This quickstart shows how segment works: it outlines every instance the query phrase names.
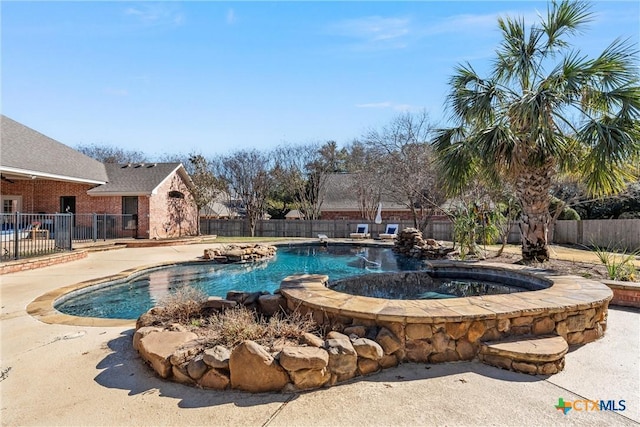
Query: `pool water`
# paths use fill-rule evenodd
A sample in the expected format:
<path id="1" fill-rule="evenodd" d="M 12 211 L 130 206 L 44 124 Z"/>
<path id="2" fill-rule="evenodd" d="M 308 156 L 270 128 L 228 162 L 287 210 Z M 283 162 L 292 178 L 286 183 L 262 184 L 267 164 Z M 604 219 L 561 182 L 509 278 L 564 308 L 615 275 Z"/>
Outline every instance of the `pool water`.
<path id="1" fill-rule="evenodd" d="M 278 248 L 277 255 L 273 259 L 256 263 L 236 264 L 193 263 L 151 270 L 142 273 L 125 281 L 107 283 L 91 290 L 73 293 L 61 299 L 56 303 L 55 308 L 63 313 L 80 316 L 125 319 L 135 319 L 158 303 L 165 296 L 181 286 L 188 285 L 204 291 L 207 295 L 225 297 L 228 291 L 235 290 L 251 292 L 264 291 L 272 292 L 279 288 L 281 282 L 285 277 L 296 274 L 327 274 L 331 281 L 357 275 L 399 271 L 412 271 L 422 269 L 423 263 L 398 256 L 389 248 L 341 246 L 301 246 L 299 247 Z"/>

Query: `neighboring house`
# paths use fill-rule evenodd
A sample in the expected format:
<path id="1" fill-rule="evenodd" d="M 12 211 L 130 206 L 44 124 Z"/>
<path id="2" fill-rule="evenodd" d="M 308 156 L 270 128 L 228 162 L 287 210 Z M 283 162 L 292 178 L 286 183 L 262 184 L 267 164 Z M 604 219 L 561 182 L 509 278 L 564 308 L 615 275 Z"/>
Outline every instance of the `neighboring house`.
<path id="1" fill-rule="evenodd" d="M 299 220 L 303 219 L 303 216 L 301 212 L 297 209 L 292 209 L 285 215 L 285 219 L 288 220 Z"/>
<path id="2" fill-rule="evenodd" d="M 363 219 L 359 208 L 357 195 L 354 189 L 354 183 L 355 179 L 353 174 L 343 173 L 329 175 L 326 182 L 324 199 L 321 208 L 321 219 L 325 220 L 338 219 L 358 220 Z M 386 195 L 382 195 L 380 202 L 382 203 L 382 218 L 384 222 L 392 220 L 407 220 L 411 219 L 411 211 L 407 206 L 394 201 Z M 371 201 L 371 205 L 376 206 L 379 201 Z"/>
<path id="3" fill-rule="evenodd" d="M 201 209 L 200 213 L 200 217 L 206 219 L 232 219 L 242 217 L 245 211 L 241 208 L 241 201 L 237 199 L 232 199 L 227 192 L 220 192 L 215 199 Z"/>
<path id="4" fill-rule="evenodd" d="M 84 214 L 127 215 L 128 221 L 122 226 L 128 230 L 131 237 L 146 238 L 162 238 L 197 234 L 197 211 L 190 192 L 193 184 L 181 163 L 160 163 L 127 165 L 103 164 L 57 141 L 2 115 L 1 119 L 0 163 L 2 212 L 44 213 L 48 214 L 68 212 L 76 214 L 79 219 Z"/>

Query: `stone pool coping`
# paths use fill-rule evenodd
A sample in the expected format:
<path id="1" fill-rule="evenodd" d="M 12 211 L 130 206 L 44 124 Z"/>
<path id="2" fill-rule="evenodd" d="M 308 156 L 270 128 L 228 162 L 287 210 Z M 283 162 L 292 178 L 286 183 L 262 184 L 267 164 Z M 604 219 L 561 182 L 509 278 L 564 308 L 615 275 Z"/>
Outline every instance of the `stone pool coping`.
<path id="1" fill-rule="evenodd" d="M 527 316 L 559 313 L 565 311 L 585 310 L 600 306 L 613 298 L 613 291 L 603 283 L 577 276 L 567 275 L 556 275 L 547 271 L 523 266 L 494 263 L 475 263 L 444 261 L 428 262 L 436 268 L 450 267 L 471 269 L 476 268 L 512 271 L 552 281 L 551 287 L 545 289 L 507 294 L 433 300 L 391 300 L 346 294 L 326 287 L 328 275 L 300 275 L 287 277 L 281 284 L 280 291 L 286 297 L 309 308 L 321 310 L 335 315 L 386 322 L 413 323 L 439 323 L 484 320 L 508 317 Z"/>

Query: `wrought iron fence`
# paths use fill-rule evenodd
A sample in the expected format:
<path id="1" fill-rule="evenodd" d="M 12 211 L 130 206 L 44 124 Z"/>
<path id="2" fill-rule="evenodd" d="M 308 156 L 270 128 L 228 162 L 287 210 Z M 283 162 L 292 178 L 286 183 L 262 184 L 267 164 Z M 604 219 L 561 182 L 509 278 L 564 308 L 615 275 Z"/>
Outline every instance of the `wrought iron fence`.
<path id="1" fill-rule="evenodd" d="M 2 261 L 43 255 L 63 251 L 71 250 L 72 214 L 34 214 L 14 213 L 6 214 L 1 215 L 1 232 L 0 236 Z"/>
<path id="2" fill-rule="evenodd" d="M 72 243 L 81 243 L 123 238 L 137 238 L 137 220 L 134 215 L 92 214 L 42 214 L 20 213 L 2 213 L 1 218 L 1 232 L 0 236 L 1 250 L 0 257 L 1 261 L 13 260 L 72 250 Z"/>
<path id="3" fill-rule="evenodd" d="M 137 219 L 135 215 L 96 214 L 74 214 L 74 221 L 73 241 L 78 243 L 102 240 L 129 238 L 137 238 Z"/>

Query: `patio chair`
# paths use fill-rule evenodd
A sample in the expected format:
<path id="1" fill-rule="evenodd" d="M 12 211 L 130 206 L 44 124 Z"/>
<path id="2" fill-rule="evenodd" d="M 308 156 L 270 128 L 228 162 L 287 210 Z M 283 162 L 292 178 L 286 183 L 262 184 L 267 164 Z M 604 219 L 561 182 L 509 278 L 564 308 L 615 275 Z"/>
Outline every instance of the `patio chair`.
<path id="1" fill-rule="evenodd" d="M 357 232 L 351 233 L 350 234 L 350 238 L 355 239 L 361 239 L 370 238 L 370 235 L 368 231 L 368 224 L 358 224 L 356 231 Z"/>
<path id="2" fill-rule="evenodd" d="M 384 233 L 379 233 L 379 238 L 383 240 L 395 239 L 397 237 L 397 233 L 399 228 L 399 224 L 387 224 L 386 228 Z"/>

